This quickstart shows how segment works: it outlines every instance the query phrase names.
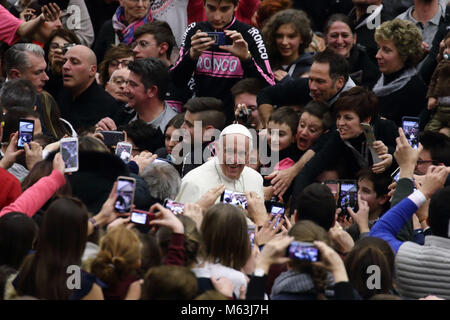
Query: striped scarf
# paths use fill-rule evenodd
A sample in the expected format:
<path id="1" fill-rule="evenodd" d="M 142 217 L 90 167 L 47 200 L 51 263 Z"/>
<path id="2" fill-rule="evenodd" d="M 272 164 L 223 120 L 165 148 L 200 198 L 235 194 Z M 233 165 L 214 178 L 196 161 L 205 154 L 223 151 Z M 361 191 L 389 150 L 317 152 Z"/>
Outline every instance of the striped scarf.
<path id="1" fill-rule="evenodd" d="M 121 6 L 119 6 L 116 11 L 112 19 L 113 27 L 121 42 L 130 45 L 133 40 L 134 31 L 140 26 L 144 25 L 145 23 L 153 21 L 151 14 L 151 10 L 149 9 L 147 14 L 141 19 L 136 21 L 129 24 L 127 22 L 125 19 L 124 8 Z"/>

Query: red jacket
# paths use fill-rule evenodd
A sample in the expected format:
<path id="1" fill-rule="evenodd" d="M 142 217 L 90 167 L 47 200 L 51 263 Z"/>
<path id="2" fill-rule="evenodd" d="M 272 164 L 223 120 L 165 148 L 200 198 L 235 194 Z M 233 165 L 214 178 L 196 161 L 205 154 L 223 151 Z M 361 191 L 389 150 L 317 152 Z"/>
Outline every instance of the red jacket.
<path id="1" fill-rule="evenodd" d="M 4 208 L 0 211 L 0 217 L 10 212 L 15 212 L 15 211 L 23 213 L 30 217 L 32 217 L 54 194 L 57 190 L 63 186 L 66 182 L 64 175 L 57 170 L 53 170 L 50 175 L 42 178 L 29 188 L 12 203 Z M 1 180 L 3 184 L 3 180 Z"/>
<path id="2" fill-rule="evenodd" d="M 21 188 L 19 180 L 13 175 L 4 169 L 0 167 L 0 179 L 1 183 L 0 194 L 0 209 L 8 205 L 16 200 L 20 196 L 21 192 Z"/>

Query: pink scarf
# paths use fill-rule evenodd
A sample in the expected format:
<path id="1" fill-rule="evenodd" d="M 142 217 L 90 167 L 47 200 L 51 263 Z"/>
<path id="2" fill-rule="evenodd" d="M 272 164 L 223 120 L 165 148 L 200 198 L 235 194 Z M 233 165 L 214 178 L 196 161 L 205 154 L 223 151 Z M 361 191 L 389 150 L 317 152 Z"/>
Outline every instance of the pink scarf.
<path id="1" fill-rule="evenodd" d="M 134 32 L 138 27 L 145 24 L 145 23 L 153 21 L 153 17 L 151 15 L 151 10 L 149 9 L 147 14 L 141 19 L 131 23 L 127 25 L 127 21 L 125 20 L 124 9 L 122 6 L 119 6 L 116 11 L 112 19 L 113 27 L 121 42 L 129 45 L 133 42 L 133 38 Z"/>

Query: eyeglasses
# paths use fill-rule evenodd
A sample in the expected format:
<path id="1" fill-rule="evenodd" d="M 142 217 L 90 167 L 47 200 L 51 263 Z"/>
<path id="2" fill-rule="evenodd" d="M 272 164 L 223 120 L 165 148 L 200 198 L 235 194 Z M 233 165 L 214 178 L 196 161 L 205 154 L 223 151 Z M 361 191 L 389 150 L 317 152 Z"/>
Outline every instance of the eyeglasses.
<path id="1" fill-rule="evenodd" d="M 141 41 L 134 41 L 131 46 L 132 46 L 133 49 L 137 47 L 138 46 L 144 49 L 147 47 L 157 45 L 154 43 L 150 43 L 144 40 L 139 40 Z"/>
<path id="2" fill-rule="evenodd" d="M 61 46 L 57 43 L 52 43 L 49 45 L 49 49 L 51 50 L 55 50 L 60 49 L 63 51 L 66 51 L 70 49 L 72 47 L 76 45 L 75 43 L 67 43 Z"/>
<path id="3" fill-rule="evenodd" d="M 110 81 L 114 84 L 118 85 L 119 86 L 125 84 L 125 85 L 129 82 L 123 78 L 119 77 L 120 78 L 111 78 Z"/>
<path id="4" fill-rule="evenodd" d="M 109 64 L 109 66 L 116 68 L 117 67 L 120 65 L 122 65 L 122 67 L 128 67 L 128 65 L 132 62 L 134 61 L 132 60 L 112 60 Z"/>

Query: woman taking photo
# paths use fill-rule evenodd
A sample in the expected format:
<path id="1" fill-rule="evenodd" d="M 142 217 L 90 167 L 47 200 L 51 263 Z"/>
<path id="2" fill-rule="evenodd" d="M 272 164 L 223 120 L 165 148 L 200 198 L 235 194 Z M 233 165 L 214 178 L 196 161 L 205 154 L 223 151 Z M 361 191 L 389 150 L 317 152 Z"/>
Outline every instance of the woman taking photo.
<path id="1" fill-rule="evenodd" d="M 370 59 L 366 52 L 366 49 L 356 43 L 357 39 L 353 24 L 348 16 L 341 14 L 333 14 L 326 23 L 324 32 L 327 48 L 345 57 L 349 63 L 351 68 L 350 72 L 350 76 L 356 84 L 369 88 L 373 86 L 378 78 L 380 73 L 377 67 Z"/>
<path id="2" fill-rule="evenodd" d="M 393 122 L 379 118 L 377 110 L 377 98 L 370 90 L 357 86 L 341 94 L 334 106 L 337 130 L 330 133 L 328 140 L 309 162 L 305 166 L 295 180 L 293 196 L 297 195 L 330 165 L 339 160 L 346 164 L 343 179 L 356 179 L 355 173 L 364 168 L 371 168 L 374 173 L 380 173 L 390 169 L 392 162 L 392 156 L 396 146 L 397 128 Z M 376 141 L 372 145 L 368 145 L 363 129 L 363 123 L 368 124 L 372 127 Z"/>
<path id="3" fill-rule="evenodd" d="M 379 48 L 376 57 L 381 75 L 372 90 L 378 96 L 380 116 L 391 120 L 401 127 L 402 116 L 418 116 L 427 105 L 426 96 L 427 88 L 417 71 L 415 67 L 422 57 L 423 53 L 421 46 L 422 40 L 421 34 L 417 27 L 411 22 L 398 19 L 386 22 L 376 29 L 375 38 Z"/>
<path id="4" fill-rule="evenodd" d="M 279 12 L 270 18 L 263 30 L 263 33 L 269 56 L 270 62 L 276 81 L 280 81 L 285 78 L 297 78 L 308 72 L 312 63 L 313 53 L 305 52 L 311 42 L 313 34 L 311 30 L 309 21 L 306 15 L 303 11 L 292 9 L 288 9 Z"/>

